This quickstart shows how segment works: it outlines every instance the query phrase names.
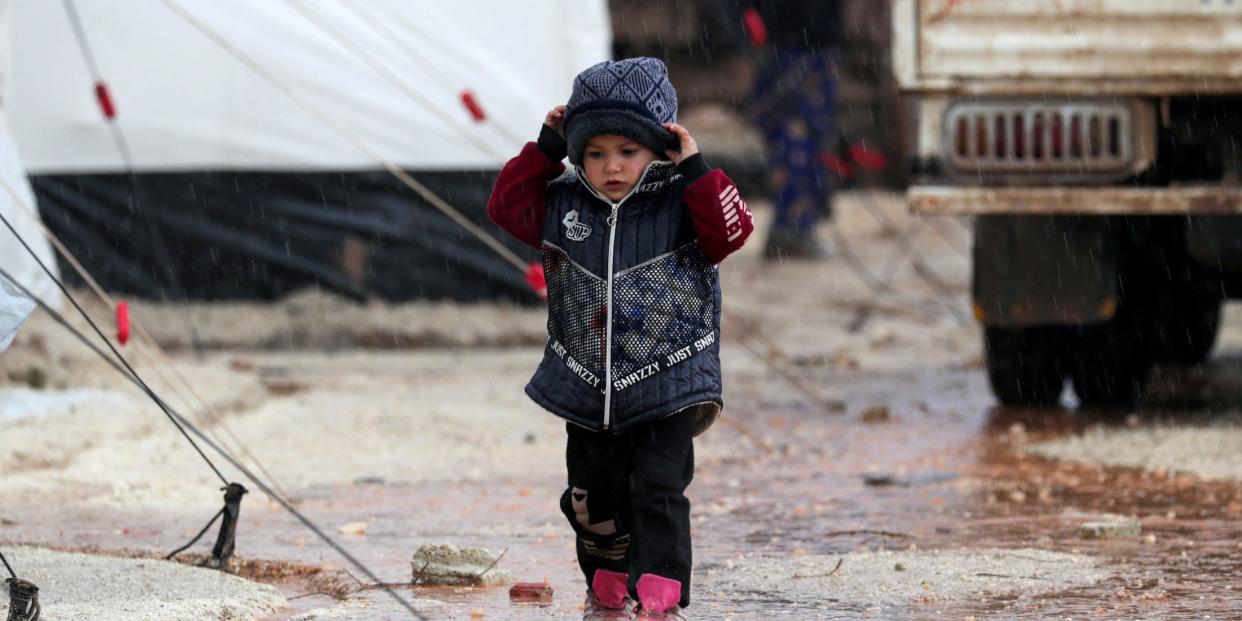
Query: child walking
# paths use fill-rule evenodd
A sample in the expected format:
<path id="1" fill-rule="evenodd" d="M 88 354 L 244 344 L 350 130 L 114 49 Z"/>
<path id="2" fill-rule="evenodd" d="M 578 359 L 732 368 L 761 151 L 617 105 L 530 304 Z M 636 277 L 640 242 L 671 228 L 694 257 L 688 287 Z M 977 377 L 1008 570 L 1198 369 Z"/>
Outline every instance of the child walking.
<path id="1" fill-rule="evenodd" d="M 549 111 L 537 142 L 528 143 L 501 171 L 488 203 L 489 215 L 505 231 L 541 252 L 547 285 L 549 340 L 541 363 L 525 390 L 536 403 L 566 420 L 568 486 L 559 503 L 576 534 L 577 557 L 588 586 L 584 620 L 623 619 L 682 620 L 690 599 L 691 551 L 689 503 L 684 493 L 694 473 L 693 438 L 713 423 L 723 407 L 719 356 L 720 290 L 717 264 L 741 247 L 753 229 L 751 215 L 732 181 L 721 170 L 708 167 L 688 131 L 676 123 L 677 97 L 662 61 L 652 58 L 635 58 L 597 64 L 577 75 L 568 104 Z M 562 176 L 566 155 L 577 174 Z"/>

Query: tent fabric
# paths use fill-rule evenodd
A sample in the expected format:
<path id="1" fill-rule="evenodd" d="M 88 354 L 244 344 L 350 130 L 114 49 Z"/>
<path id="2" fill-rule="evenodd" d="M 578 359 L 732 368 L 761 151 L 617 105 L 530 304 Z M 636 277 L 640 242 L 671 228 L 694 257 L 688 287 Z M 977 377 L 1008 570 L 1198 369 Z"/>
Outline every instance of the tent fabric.
<path id="1" fill-rule="evenodd" d="M 0 213 L 30 247 L 39 260 L 56 274 L 56 262 L 37 218 L 36 203 L 6 118 L 6 109 L 0 106 L 0 183 Z M 53 308 L 61 309 L 62 301 L 58 288 L 7 227 L 0 225 L 0 267 L 16 281 Z M 10 343 L 18 328 L 36 305 L 11 283 L 0 281 L 0 352 Z M 11 72 L 11 52 L 8 44 L 12 28 L 12 3 L 0 1 L 0 83 L 6 81 Z"/>
<path id="2" fill-rule="evenodd" d="M 318 0 L 170 0 L 219 35 L 385 159 L 413 170 L 463 170 L 497 168 L 536 132 L 546 110 L 567 99 L 573 76 L 581 69 L 609 57 L 611 39 L 606 2 L 598 0 L 464 0 L 453 2 Z M 191 25 L 160 0 L 80 0 L 75 4 L 91 49 L 118 111 L 117 117 L 138 171 L 247 170 L 364 170 L 377 168 L 374 159 Z M 6 83 L 6 99 L 25 164 L 33 174 L 102 173 L 126 170 L 119 151 L 94 98 L 92 81 L 63 2 L 13 0 L 13 56 L 18 58 Z M 477 124 L 460 99 L 469 90 L 487 116 Z"/>
<path id="3" fill-rule="evenodd" d="M 17 287 L 4 277 L 0 275 L 0 352 L 4 351 L 12 342 L 21 326 L 33 311 L 36 303 L 28 297 Z"/>
<path id="4" fill-rule="evenodd" d="M 31 174 L 43 219 L 102 285 L 113 293 L 179 299 L 274 298 L 304 286 L 322 286 L 355 298 L 508 299 L 536 303 L 520 272 L 383 171 L 381 159 L 405 169 L 474 221 L 503 238 L 486 220 L 485 204 L 496 170 L 537 133 L 546 110 L 567 99 L 576 72 L 610 56 L 611 36 L 605 0 L 470 0 L 431 2 L 400 0 L 180 0 L 74 1 L 88 48 L 118 112 L 113 126 L 106 122 L 95 98 L 94 79 L 65 3 L 42 0 L 0 0 L 0 16 L 12 21 L 11 45 L 0 45 L 0 58 L 15 59 L 3 75 L 3 93 L 22 160 Z M 177 6 L 279 82 L 274 84 L 168 6 Z M 463 102 L 466 92 L 482 110 L 479 122 Z M 122 156 L 121 137 L 131 160 Z"/>
<path id="5" fill-rule="evenodd" d="M 0 109 L 0 183 L 0 213 L 31 248 L 40 261 L 56 273 L 56 261 L 37 219 L 35 198 L 18 155 L 8 127 L 3 118 L 3 109 Z M 39 298 L 54 308 L 60 308 L 61 302 L 58 288 L 7 227 L 0 224 L 0 267 Z M 18 197 L 16 201 L 10 191 Z"/>
<path id="6" fill-rule="evenodd" d="M 0 108 L 0 184 L 0 215 L 17 232 L 43 264 L 56 273 L 57 265 L 34 211 L 36 203 Z M 27 250 L 7 227 L 0 224 L 0 268 L 14 280 L 50 306 L 59 309 L 62 303 L 60 291 Z M 0 353 L 8 347 L 22 324 L 37 305 L 4 276 L 0 276 Z M 11 195 L 16 193 L 18 201 Z"/>

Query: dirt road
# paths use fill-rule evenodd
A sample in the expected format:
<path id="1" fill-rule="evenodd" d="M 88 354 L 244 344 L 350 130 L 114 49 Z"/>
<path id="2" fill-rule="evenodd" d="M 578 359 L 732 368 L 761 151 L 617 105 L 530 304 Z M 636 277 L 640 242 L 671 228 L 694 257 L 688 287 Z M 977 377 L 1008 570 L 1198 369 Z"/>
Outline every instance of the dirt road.
<path id="1" fill-rule="evenodd" d="M 995 408 L 985 383 L 977 327 L 968 319 L 969 225 L 951 220 L 912 221 L 894 197 L 853 193 L 841 201 L 836 258 L 824 264 L 765 264 L 757 242 L 724 265 L 726 418 L 696 444 L 697 476 L 691 489 L 696 560 L 694 618 L 730 619 L 1242 618 L 1236 577 L 1242 574 L 1242 470 L 1237 461 L 1242 398 L 1242 318 L 1229 306 L 1220 348 L 1207 369 L 1196 372 L 1160 370 L 1151 407 L 1128 416 L 1074 410 L 1020 411 Z M 170 307 L 137 304 L 134 312 L 174 353 L 177 365 L 224 423 L 211 428 L 230 447 L 237 436 L 306 513 L 390 583 L 410 580 L 409 556 L 422 543 L 445 542 L 506 552 L 499 565 L 521 581 L 549 580 L 557 595 L 549 606 L 511 604 L 506 589 L 401 588 L 428 619 L 577 619 L 582 597 L 570 532 L 555 504 L 562 489 L 563 426 L 520 392 L 540 356 L 542 309 L 429 305 L 359 307 L 310 293 L 279 305 Z M 220 507 L 219 483 L 153 406 L 43 317 L 36 317 L 0 361 L 0 473 L 0 541 L 102 552 L 167 552 L 190 538 Z M 277 585 L 289 607 L 270 619 L 408 619 L 384 593 L 328 579 L 347 564 L 275 505 L 254 492 L 244 501 L 237 545 L 250 577 Z M 1085 540 L 1081 527 L 1108 514 L 1137 517 L 1140 534 Z M 916 266 L 901 256 L 889 219 L 920 253 Z M 856 252 L 872 274 L 856 273 L 842 254 Z M 360 521 L 366 534 L 338 535 L 339 527 Z M 161 394 L 180 395 L 176 382 L 158 382 Z M 140 367 L 154 382 L 161 364 Z M 168 399 L 189 413 L 198 404 Z"/>

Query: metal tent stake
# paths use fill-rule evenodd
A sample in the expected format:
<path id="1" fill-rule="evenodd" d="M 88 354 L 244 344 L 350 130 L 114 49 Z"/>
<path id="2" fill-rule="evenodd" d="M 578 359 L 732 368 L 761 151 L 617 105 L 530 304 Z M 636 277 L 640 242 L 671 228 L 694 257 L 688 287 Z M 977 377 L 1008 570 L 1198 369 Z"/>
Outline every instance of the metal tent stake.
<path id="1" fill-rule="evenodd" d="M 223 567 L 232 555 L 235 548 L 235 533 L 240 511 L 240 503 L 243 496 L 249 491 L 239 483 L 230 483 L 225 489 L 225 506 L 223 510 L 223 518 L 217 540 L 212 551 L 212 557 L 208 562 L 208 566 L 215 568 Z"/>
<path id="2" fill-rule="evenodd" d="M 9 584 L 10 599 L 9 610 L 7 621 L 39 621 L 41 609 L 38 602 L 38 586 L 28 581 L 16 578 L 10 578 L 5 581 Z"/>
<path id="3" fill-rule="evenodd" d="M 201 564 L 210 568 L 219 569 L 225 566 L 235 550 L 235 533 L 240 511 L 240 504 L 242 497 L 249 492 L 245 487 L 238 483 L 230 483 L 223 489 L 225 505 L 191 541 L 166 556 L 166 560 L 170 560 L 196 543 L 211 527 L 217 519 L 223 518 L 217 540 L 213 548 L 211 557 Z"/>

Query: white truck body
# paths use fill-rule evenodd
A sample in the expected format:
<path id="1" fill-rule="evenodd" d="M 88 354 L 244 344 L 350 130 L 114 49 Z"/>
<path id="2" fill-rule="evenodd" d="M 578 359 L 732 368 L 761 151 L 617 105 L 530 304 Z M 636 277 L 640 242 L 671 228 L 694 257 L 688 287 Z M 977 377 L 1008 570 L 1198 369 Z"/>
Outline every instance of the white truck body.
<path id="1" fill-rule="evenodd" d="M 1084 406 L 1132 408 L 1141 401 L 1152 364 L 1199 364 L 1206 360 L 1217 336 L 1223 299 L 1242 299 L 1242 147 L 1233 138 L 1242 134 L 1242 0 L 893 0 L 893 63 L 900 87 L 918 107 L 918 132 L 909 202 L 916 213 L 974 215 L 972 295 L 974 314 L 984 328 L 986 366 L 994 394 L 1003 405 L 1057 406 L 1067 378 Z"/>
<path id="2" fill-rule="evenodd" d="M 1009 94 L 1042 92 L 1049 90 L 1080 94 L 1178 94 L 1197 91 L 1242 92 L 1242 2 L 1231 0 L 894 0 L 894 65 L 901 87 L 911 91 Z"/>
<path id="3" fill-rule="evenodd" d="M 956 138 L 946 118 L 954 104 L 996 102 L 1000 117 L 1024 106 L 1054 114 L 1057 106 L 1121 101 L 1131 106 L 1134 132 L 1125 146 L 1133 153 L 1130 172 L 1137 172 L 1152 162 L 1157 123 L 1169 124 L 1167 98 L 1197 94 L 1242 95 L 1242 0 L 893 0 L 893 65 L 901 90 L 916 97 L 918 112 L 916 158 L 943 161 L 954 159 L 952 140 L 965 140 L 973 149 L 976 125 L 969 126 L 970 138 Z M 956 183 L 913 187 L 908 196 L 913 209 L 926 214 L 1033 213 L 1171 213 L 1242 213 L 1242 193 L 1231 187 L 1166 188 L 1116 192 L 1107 180 L 1070 182 L 1067 174 L 1058 183 L 1045 180 L 1023 184 L 1020 174 L 1004 183 L 973 183 L 963 174 Z M 980 116 L 978 143 L 994 149 L 991 119 Z M 1070 141 L 1069 113 L 1063 126 L 1035 128 L 1035 132 L 1061 132 Z M 1028 164 L 1009 157 L 980 153 L 994 164 Z M 1082 169 L 1067 158 L 1060 171 Z M 1030 144 L 1031 112 L 1027 112 L 1025 130 Z M 1013 139 L 1015 129 L 995 129 Z"/>

